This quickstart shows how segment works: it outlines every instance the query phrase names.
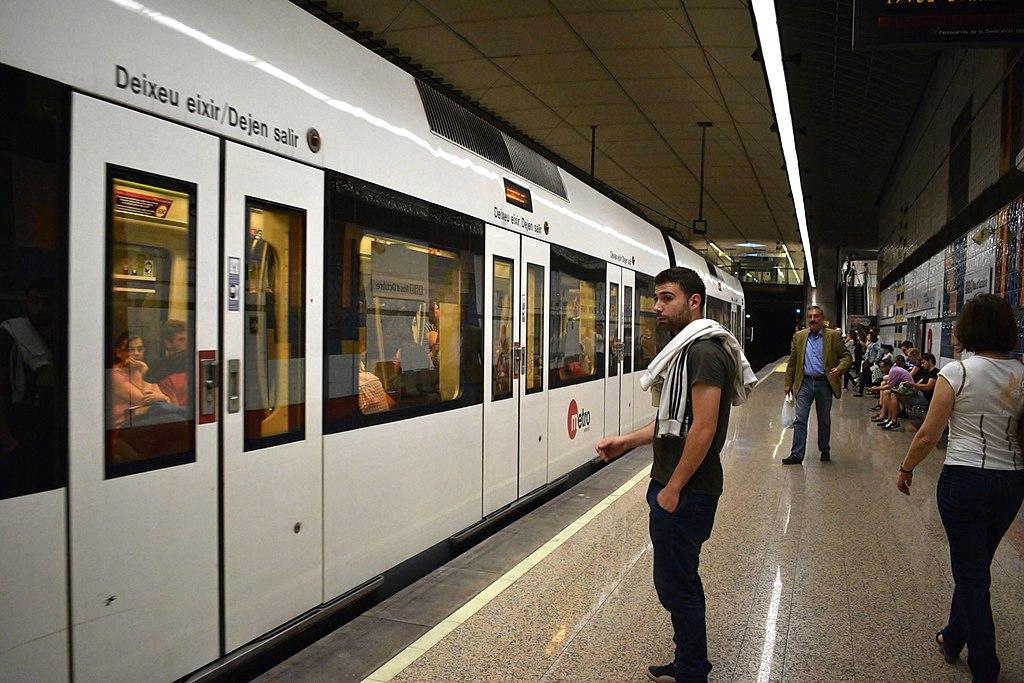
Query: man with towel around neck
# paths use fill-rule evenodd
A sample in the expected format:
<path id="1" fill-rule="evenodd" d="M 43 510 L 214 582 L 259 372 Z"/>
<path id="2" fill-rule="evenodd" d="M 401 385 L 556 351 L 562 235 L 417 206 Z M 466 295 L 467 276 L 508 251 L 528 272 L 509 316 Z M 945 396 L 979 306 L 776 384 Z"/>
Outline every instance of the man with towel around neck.
<path id="1" fill-rule="evenodd" d="M 677 681 L 706 681 L 712 666 L 708 659 L 704 592 L 698 572 L 700 546 L 710 537 L 723 481 L 720 453 L 726 438 L 731 405 L 743 404 L 757 381 L 736 339 L 719 323 L 702 317 L 706 287 L 696 271 L 676 266 L 661 272 L 655 279 L 655 311 L 659 325 L 667 326 L 674 335 L 640 378 L 642 389 L 652 389 L 652 400 L 659 410 L 655 421 L 627 435 L 605 437 L 596 444 L 597 454 L 607 462 L 638 446 L 653 443 L 654 458 L 647 498 L 650 509 L 650 532 L 654 555 L 654 584 L 661 603 L 670 614 L 674 630 L 675 658 L 671 664 L 648 667 L 649 678 L 666 683 Z"/>

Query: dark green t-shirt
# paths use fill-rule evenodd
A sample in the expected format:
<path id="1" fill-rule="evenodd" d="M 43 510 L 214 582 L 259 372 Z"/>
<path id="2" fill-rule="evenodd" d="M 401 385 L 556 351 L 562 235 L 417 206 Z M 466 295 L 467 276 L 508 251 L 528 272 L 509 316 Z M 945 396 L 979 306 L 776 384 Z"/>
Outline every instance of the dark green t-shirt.
<path id="1" fill-rule="evenodd" d="M 692 421 L 692 412 L 690 390 L 694 384 L 700 382 L 722 388 L 716 430 L 706 456 L 683 490 L 715 496 L 721 495 L 723 488 L 723 477 L 720 456 L 726 437 L 734 390 L 735 365 L 732 357 L 720 341 L 712 339 L 696 341 L 686 354 L 688 391 L 683 436 L 659 436 L 656 422 L 653 446 L 654 460 L 651 477 L 663 485 L 667 484 L 680 459 L 685 443 L 685 433 Z"/>

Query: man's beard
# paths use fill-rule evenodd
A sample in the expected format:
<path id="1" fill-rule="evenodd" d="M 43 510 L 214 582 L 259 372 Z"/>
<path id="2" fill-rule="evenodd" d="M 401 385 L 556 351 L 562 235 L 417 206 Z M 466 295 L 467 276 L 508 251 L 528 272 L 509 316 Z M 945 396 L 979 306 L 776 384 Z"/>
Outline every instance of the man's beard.
<path id="1" fill-rule="evenodd" d="M 677 334 L 696 318 L 695 314 L 687 308 L 686 314 L 676 319 L 669 320 L 666 325 L 673 336 Z"/>

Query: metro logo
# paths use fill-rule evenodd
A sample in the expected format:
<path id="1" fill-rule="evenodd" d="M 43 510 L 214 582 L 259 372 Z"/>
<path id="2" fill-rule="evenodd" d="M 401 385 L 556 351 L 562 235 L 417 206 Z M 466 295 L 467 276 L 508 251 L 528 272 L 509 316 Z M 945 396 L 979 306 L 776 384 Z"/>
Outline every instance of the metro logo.
<path id="1" fill-rule="evenodd" d="M 569 405 L 567 417 L 567 429 L 570 440 L 574 439 L 579 430 L 588 431 L 591 420 L 591 416 L 589 411 L 580 411 L 577 403 L 574 398 Z"/>

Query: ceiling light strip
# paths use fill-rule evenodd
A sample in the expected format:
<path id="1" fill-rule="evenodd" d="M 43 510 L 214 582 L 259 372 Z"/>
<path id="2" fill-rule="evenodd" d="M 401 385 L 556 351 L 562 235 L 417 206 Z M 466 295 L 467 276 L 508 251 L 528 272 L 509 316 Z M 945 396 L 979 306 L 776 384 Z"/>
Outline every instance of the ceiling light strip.
<path id="1" fill-rule="evenodd" d="M 794 136 L 794 131 L 782 57 L 775 5 L 775 0 L 753 0 L 753 10 L 763 59 L 775 112 L 779 136 L 784 155 L 800 232 L 806 270 L 811 287 L 816 287 L 808 233 L 805 208 Z"/>

